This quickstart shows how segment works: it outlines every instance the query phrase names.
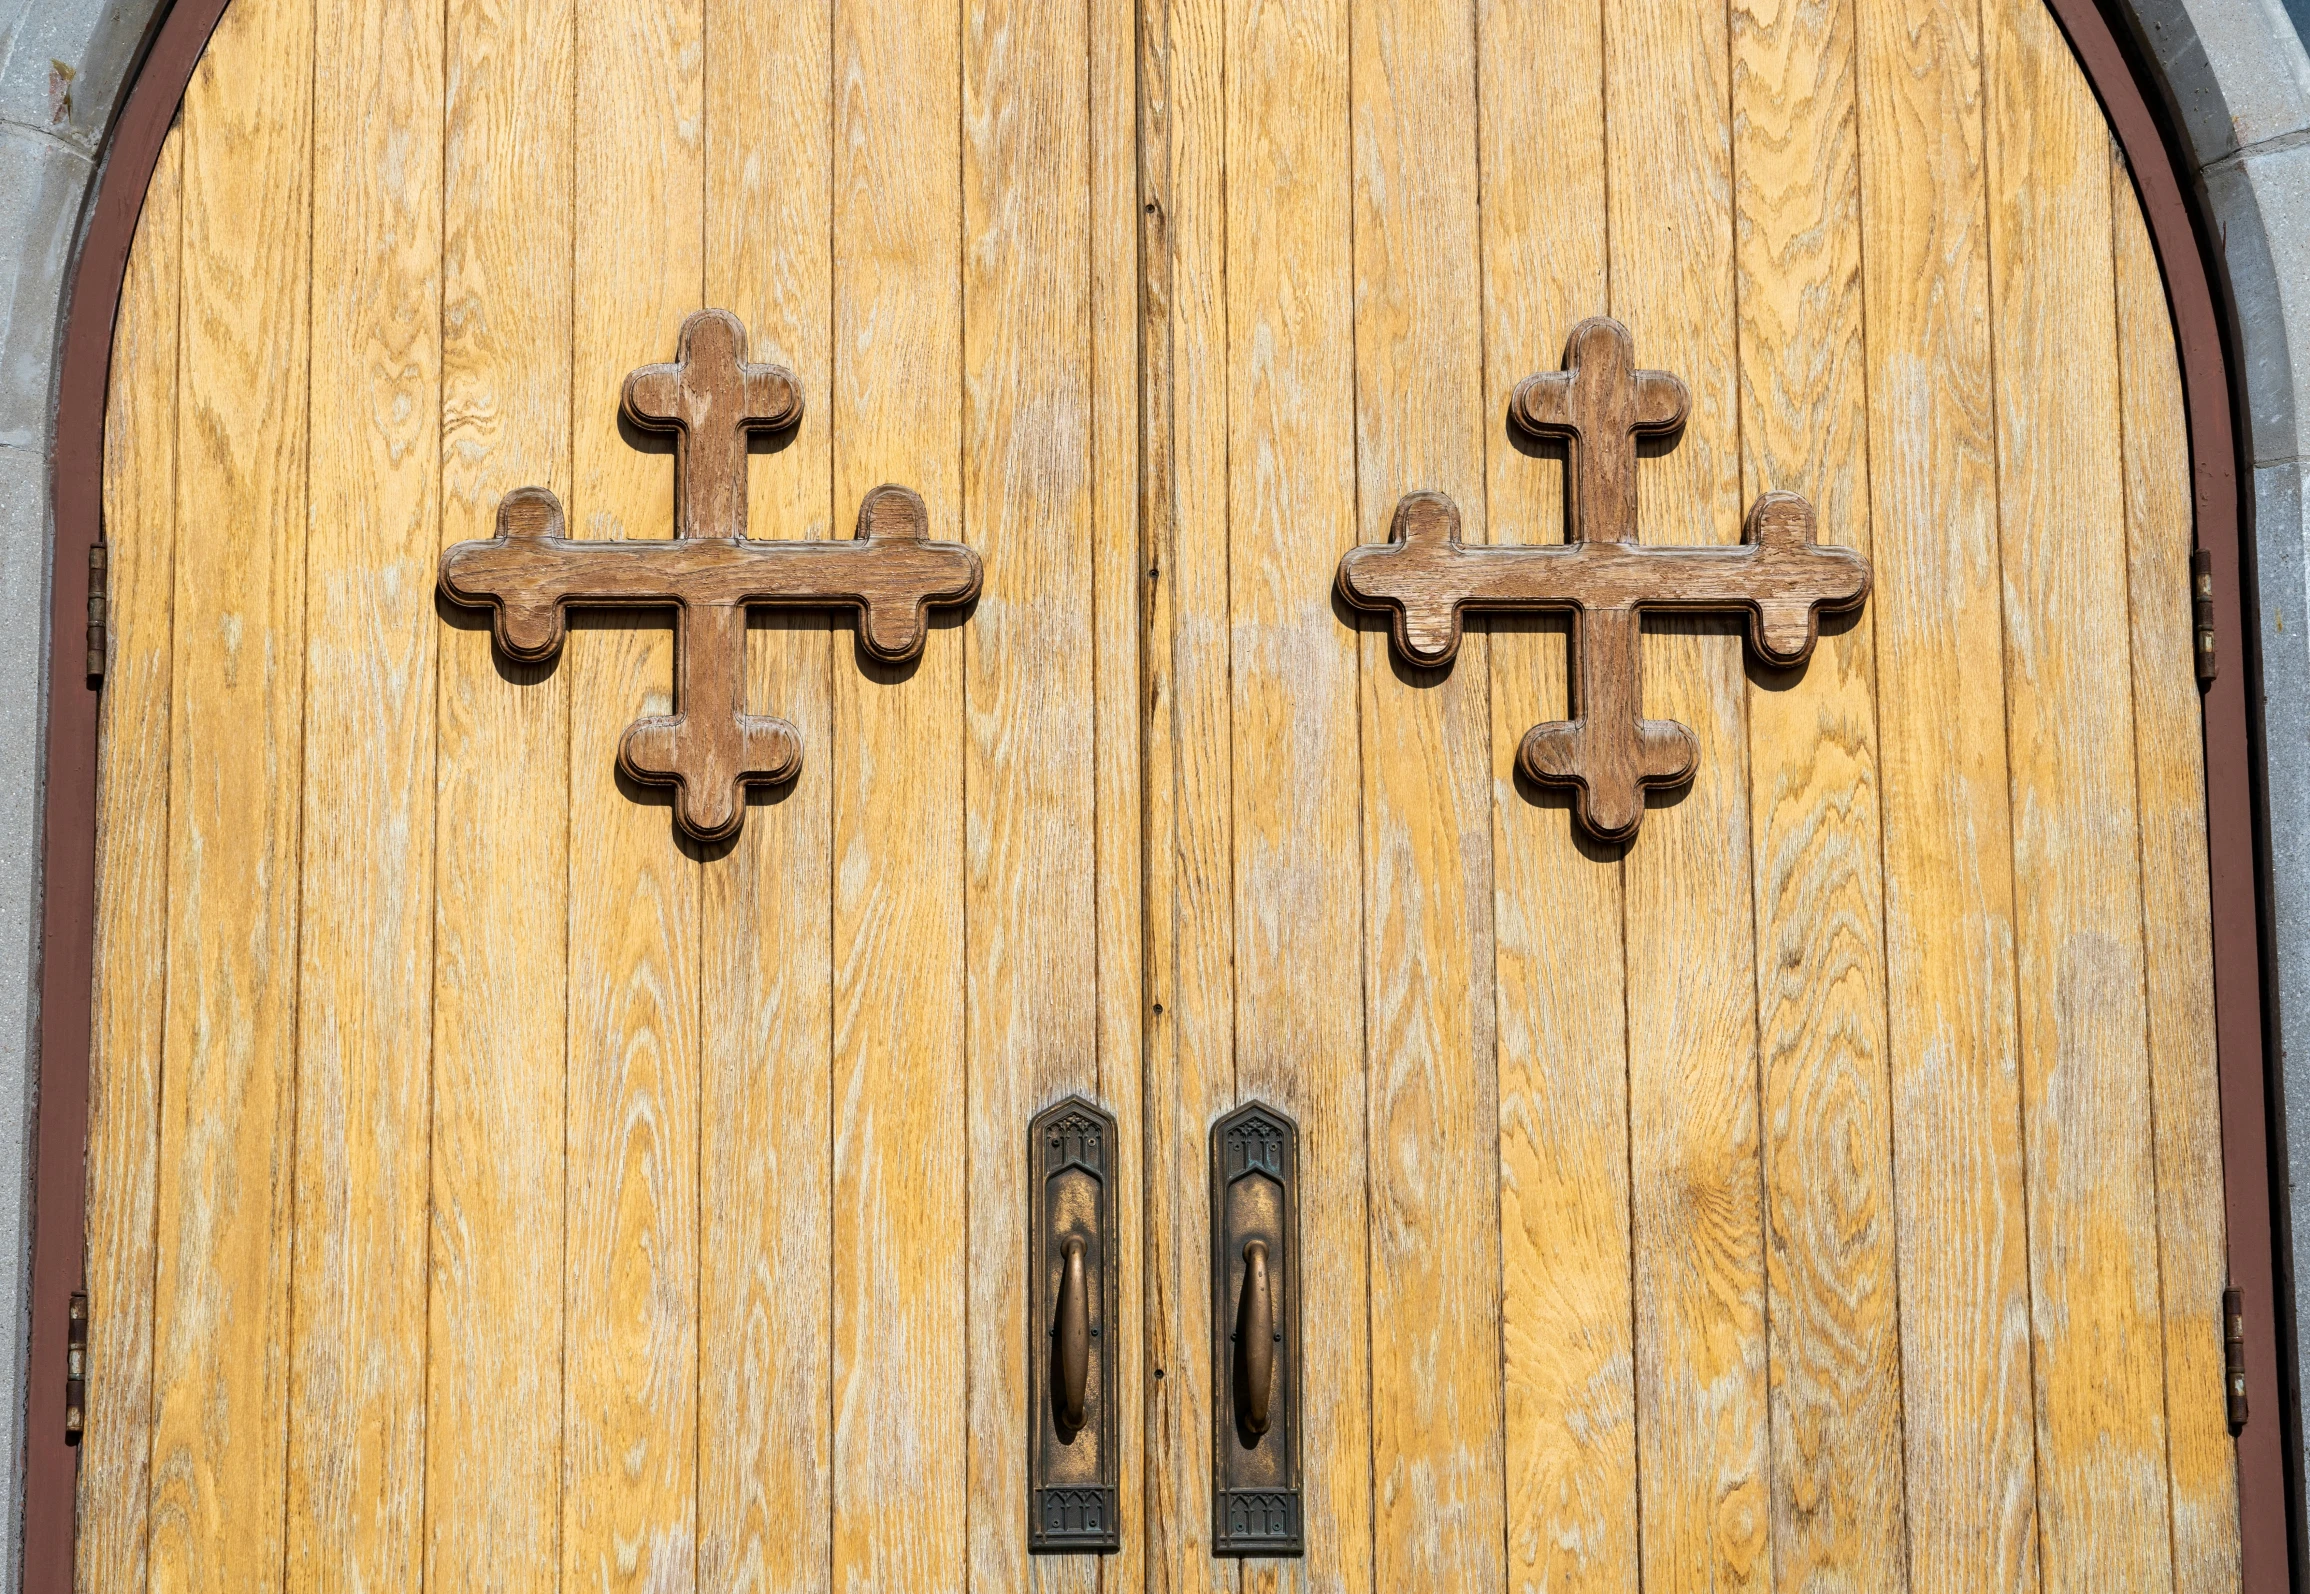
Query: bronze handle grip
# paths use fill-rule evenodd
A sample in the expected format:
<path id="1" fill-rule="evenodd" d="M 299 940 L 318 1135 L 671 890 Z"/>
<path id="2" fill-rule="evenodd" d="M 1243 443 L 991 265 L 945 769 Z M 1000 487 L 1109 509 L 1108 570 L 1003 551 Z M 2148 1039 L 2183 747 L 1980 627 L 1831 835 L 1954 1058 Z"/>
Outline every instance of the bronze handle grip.
<path id="1" fill-rule="evenodd" d="M 1265 1242 L 1254 1239 L 1244 1249 L 1245 1271 L 1237 1316 L 1234 1400 L 1239 1423 L 1245 1434 L 1254 1438 L 1265 1434 L 1269 1428 L 1276 1359 L 1275 1309 Z"/>
<path id="2" fill-rule="evenodd" d="M 1264 1102 L 1250 1101 L 1220 1119 L 1211 1127 L 1211 1235 L 1208 1251 L 1208 1322 L 1213 1439 L 1212 1555 L 1219 1557 L 1297 1557 L 1306 1550 L 1302 1502 L 1302 1448 L 1305 1359 L 1300 1323 L 1308 1291 L 1301 1270 L 1298 1216 L 1299 1134 L 1291 1118 Z"/>
<path id="3" fill-rule="evenodd" d="M 1084 1425 L 1089 1357 L 1090 1330 L 1083 1241 L 1080 1237 L 1067 1239 L 1054 1328 L 1054 1374 L 1052 1385 L 1054 1423 L 1062 1440 L 1071 1441 Z"/>
<path id="4" fill-rule="evenodd" d="M 1029 1127 L 1026 1323 L 1013 1319 L 1012 1333 L 1025 1375 L 1026 1548 L 1030 1554 L 1114 1554 L 1124 1543 L 1119 1510 L 1122 1411 L 1113 1327 L 1120 1270 L 1115 1217 L 1116 1154 L 1122 1145 L 1113 1116 L 1082 1096 L 1069 1096 L 1038 1113 Z"/>

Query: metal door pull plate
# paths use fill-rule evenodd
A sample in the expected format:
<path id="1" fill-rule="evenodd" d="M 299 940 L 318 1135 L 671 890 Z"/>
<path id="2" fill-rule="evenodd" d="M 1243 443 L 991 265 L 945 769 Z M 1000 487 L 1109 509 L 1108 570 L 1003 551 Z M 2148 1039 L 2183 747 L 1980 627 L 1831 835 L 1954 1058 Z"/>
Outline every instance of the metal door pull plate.
<path id="1" fill-rule="evenodd" d="M 1262 1103 L 1250 1103 L 1219 1121 L 1212 1130 L 1211 1165 L 1214 1501 L 1213 1554 L 1225 1557 L 1297 1557 L 1304 1552 L 1300 1443 L 1300 1335 L 1297 1206 L 1297 1129 L 1291 1118 Z"/>
<path id="2" fill-rule="evenodd" d="M 1035 1118 L 1029 1139 L 1029 1278 L 1030 1304 L 1028 1445 L 1029 1549 L 1034 1554 L 1107 1554 L 1121 1548 L 1116 1492 L 1119 1448 L 1114 1360 L 1104 1328 L 1115 1320 L 1117 1280 L 1113 1184 L 1117 1142 L 1113 1117 L 1082 1097 L 1069 1097 Z"/>

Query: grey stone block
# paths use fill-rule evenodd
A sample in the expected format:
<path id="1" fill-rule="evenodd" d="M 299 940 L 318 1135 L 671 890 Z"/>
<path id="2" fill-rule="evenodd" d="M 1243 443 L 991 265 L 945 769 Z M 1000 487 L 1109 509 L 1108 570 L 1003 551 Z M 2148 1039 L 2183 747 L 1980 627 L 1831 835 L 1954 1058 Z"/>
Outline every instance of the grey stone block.
<path id="1" fill-rule="evenodd" d="M 2225 270 L 2240 325 L 2247 333 L 2240 350 L 2248 400 L 2249 445 L 2254 461 L 2267 462 L 2310 456 L 2304 428 L 2310 424 L 2310 345 L 2296 334 L 2310 331 L 2310 142 L 2232 157 L 2214 165 L 2202 175 L 2205 198 L 2218 231 Z"/>
<path id="2" fill-rule="evenodd" d="M 2310 464 L 2289 462 L 2257 468 L 2253 475 L 2263 668 L 2263 699 L 2268 789 L 2271 812 L 2271 916 L 2278 988 L 2267 996 L 2274 1005 L 2278 1055 L 2272 1060 L 2283 1078 L 2285 1139 L 2291 1167 L 2299 1174 L 2310 1146 L 2310 824 L 2303 821 L 2310 812 L 2310 550 L 2304 540 L 2304 505 L 2310 501 Z M 2297 1284 L 2310 1279 L 2310 1230 L 2299 1184 L 2280 1195 L 2293 1208 L 2293 1266 Z M 2302 1387 L 2310 1388 L 2310 1336 L 2296 1337 Z M 2310 1304 L 2297 1300 L 2298 1321 L 2310 1316 Z"/>
<path id="3" fill-rule="evenodd" d="M 29 1173 L 37 910 L 39 905 L 36 840 L 41 808 L 48 553 L 47 466 L 43 451 L 0 446 L 0 1259 L 0 1325 L 7 1325 L 0 1362 L 0 1477 L 6 1488 L 5 1541 L 11 1550 L 0 1570 L 0 1591 L 18 1588 L 17 1540 L 21 1490 L 24 1362 L 29 1324 Z"/>
<path id="4" fill-rule="evenodd" d="M 83 156 L 54 140 L 0 124 L 0 236 L 7 244 L 0 252 L 0 447 L 45 448 L 51 397 L 50 378 L 58 330 L 58 312 L 84 192 L 93 168 Z"/>
<path id="5" fill-rule="evenodd" d="M 2279 0 L 2132 0 L 2131 29 L 2161 76 L 2197 164 L 2202 166 L 2246 148 L 2310 130 L 2310 63 Z"/>
<path id="6" fill-rule="evenodd" d="M 2253 474 L 2264 724 L 2268 739 L 2269 797 L 2275 813 L 2310 813 L 2310 551 L 2304 544 L 2303 507 L 2310 490 L 2310 465 L 2290 462 L 2256 468 Z M 2282 1018 L 2310 1018 L 2310 825 L 2277 825 L 2271 838 L 2281 981 L 2278 996 Z M 2299 1115 L 2302 1137 L 2290 1142 L 2310 1148 L 2310 1045 L 2288 1048 L 2290 1120 Z M 2299 1089 L 2293 1088 L 2292 1069 L 2303 1070 Z M 2310 1245 L 2310 1229 L 2299 1236 Z"/>
<path id="7" fill-rule="evenodd" d="M 99 148 L 126 72 L 133 64 L 156 7 L 152 0 L 0 0 L 0 121 L 46 133 L 90 156 Z"/>

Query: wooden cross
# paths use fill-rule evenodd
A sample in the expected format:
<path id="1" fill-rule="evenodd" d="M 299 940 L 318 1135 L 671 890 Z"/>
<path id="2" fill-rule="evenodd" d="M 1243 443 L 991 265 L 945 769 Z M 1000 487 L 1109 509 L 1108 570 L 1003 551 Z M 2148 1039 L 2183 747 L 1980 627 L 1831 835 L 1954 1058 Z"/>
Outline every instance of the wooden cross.
<path id="1" fill-rule="evenodd" d="M 860 644 L 879 661 L 902 662 L 922 650 L 930 606 L 967 603 L 978 592 L 982 568 L 973 549 L 928 539 L 926 506 L 911 489 L 886 483 L 865 496 L 851 540 L 754 541 L 746 538 L 747 435 L 793 423 L 801 413 L 800 388 L 787 370 L 744 362 L 745 330 L 727 310 L 691 314 L 681 330 L 677 363 L 638 368 L 626 381 L 622 407 L 634 425 L 675 433 L 676 535 L 672 540 L 573 540 L 566 536 L 563 506 L 545 487 L 516 488 L 499 503 L 495 538 L 453 545 L 441 559 L 441 590 L 455 603 L 493 608 L 496 643 L 512 658 L 537 663 L 559 652 L 570 606 L 676 608 L 675 713 L 636 720 L 620 740 L 619 765 L 635 781 L 675 788 L 675 818 L 683 830 L 704 843 L 732 837 L 743 823 L 745 785 L 788 780 L 800 766 L 799 737 L 789 721 L 745 712 L 746 611 L 754 606 L 847 607 L 858 610 Z"/>
<path id="2" fill-rule="evenodd" d="M 1337 584 L 1350 605 L 1392 612 L 1395 646 L 1412 663 L 1438 667 L 1457 653 L 1465 611 L 1570 610 L 1573 615 L 1572 719 L 1536 725 L 1519 748 L 1519 764 L 1535 782 L 1573 787 L 1580 822 L 1603 841 L 1632 838 L 1643 818 L 1646 788 L 1680 785 L 1693 773 L 1696 742 L 1686 725 L 1643 718 L 1639 615 L 1645 610 L 1746 612 L 1752 647 L 1774 665 L 1800 664 L 1815 646 L 1819 614 L 1856 608 L 1870 589 L 1869 562 L 1852 549 L 1816 546 L 1814 509 L 1793 492 L 1766 492 L 1753 504 L 1742 545 L 1652 546 L 1636 542 L 1637 438 L 1676 432 L 1690 407 L 1687 390 L 1673 374 L 1635 369 L 1631 334 L 1615 320 L 1593 317 L 1573 329 L 1562 371 L 1527 377 L 1511 397 L 1510 422 L 1529 434 L 1567 440 L 1569 540 L 1557 545 L 1464 545 L 1457 506 L 1440 492 L 1414 492 L 1398 503 L 1388 544 L 1354 547 L 1340 561 Z"/>

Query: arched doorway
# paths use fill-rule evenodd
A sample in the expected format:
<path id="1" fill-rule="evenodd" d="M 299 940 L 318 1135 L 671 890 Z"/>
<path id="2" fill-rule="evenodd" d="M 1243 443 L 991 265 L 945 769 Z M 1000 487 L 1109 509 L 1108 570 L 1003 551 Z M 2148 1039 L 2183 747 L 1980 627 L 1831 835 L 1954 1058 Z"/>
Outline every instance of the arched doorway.
<path id="1" fill-rule="evenodd" d="M 130 961 L 190 995 L 121 996 L 153 1062 L 151 1452 L 167 1439 L 169 1394 L 281 1433 L 283 1475 L 379 1496 L 293 1447 L 337 1430 L 417 1443 L 431 1499 L 440 1468 L 483 1449 L 493 1488 L 510 1451 L 437 1415 L 468 1386 L 433 1360 L 475 1320 L 444 1257 L 444 1130 L 505 1137 L 474 1155 L 508 1234 L 556 1213 L 595 1271 L 475 1287 L 552 1319 L 489 1343 L 554 1344 L 559 1403 L 512 1403 L 601 1467 L 513 1500 L 565 1569 L 711 1578 L 794 1537 L 741 1526 L 825 1524 L 828 1573 L 1021 1567 L 1022 1204 L 1005 1168 L 1027 1114 L 1066 1088 L 1124 1113 L 1147 1211 L 1125 1307 L 1156 1366 L 1137 1539 L 1125 1555 L 1201 1556 L 1202 1136 L 1249 1094 L 1302 1120 L 1314 1215 L 1308 1242 L 1310 1564 L 1320 1581 L 1524 1578 L 1556 1556 L 1605 1576 L 1752 1576 L 1811 1565 L 2131 1580 L 2163 1555 L 2222 1554 L 2225 1445 L 2172 1379 L 2219 1379 L 2209 1170 L 2212 912 L 2189 842 L 2194 714 L 2154 659 L 2187 633 L 2157 573 L 2188 545 L 2180 368 L 2140 213 L 2083 76 L 2035 9 L 1825 10 L 1818 33 L 1678 7 L 1451 22 L 1380 9 L 1177 11 L 1148 56 L 1128 17 L 985 19 L 838 8 L 822 34 L 629 33 L 599 9 L 466 50 L 422 31 L 323 52 L 318 21 L 252 0 L 236 7 L 184 122 L 167 423 L 123 423 L 161 384 L 116 351 L 111 522 L 121 642 L 151 635 L 129 523 L 273 526 L 204 574 L 207 540 L 176 536 L 169 555 L 167 857 L 245 847 L 223 932 L 174 877 L 153 884 L 161 957 Z M 900 473 L 982 553 L 991 578 L 969 630 L 936 638 L 923 666 L 881 679 L 808 624 L 756 638 L 824 685 L 816 821 L 809 785 L 753 816 L 743 853 L 686 850 L 605 761 L 672 648 L 646 626 L 582 631 L 554 672 L 509 677 L 408 584 L 510 479 L 546 479 L 600 532 L 629 495 L 636 536 L 667 493 L 668 465 L 616 432 L 615 380 L 699 304 L 770 294 L 744 310 L 766 356 L 817 366 L 826 428 L 753 465 L 822 534 L 875 476 Z M 1329 607 L 1329 561 L 1430 485 L 1483 508 L 1474 537 L 1559 536 L 1561 467 L 1500 424 L 1507 385 L 1549 367 L 1580 315 L 1628 322 L 1646 362 L 1676 370 L 1697 397 L 1675 448 L 1643 462 L 1644 504 L 1674 539 L 1734 536 L 1747 498 L 1792 484 L 1880 585 L 1799 677 L 1744 671 L 1736 633 L 1672 626 L 1647 644 L 1662 710 L 1695 726 L 1701 765 L 1641 840 L 1585 845 L 1561 808 L 1499 761 L 1564 702 L 1562 643 L 1543 623 L 1500 622 L 1447 675 L 1406 672 Z M 212 678 L 176 652 L 204 591 L 272 593 L 278 658 L 300 678 L 241 675 L 247 616 L 210 634 Z M 593 1153 L 564 1151 L 556 1202 L 539 1194 L 541 1129 L 651 1131 L 619 1177 L 637 1205 L 588 1209 Z M 306 981 L 351 978 L 354 1010 L 423 1035 L 422 1106 L 406 1048 L 315 1040 Z M 204 1134 L 286 1183 L 215 1216 L 202 1171 L 166 1173 Z M 384 615 L 436 712 L 364 718 Z M 928 1502 L 844 1537 L 892 1458 L 929 1456 Z M 507 826 L 496 907 L 443 904 L 447 866 Z M 890 1273 L 844 1273 L 885 1220 L 924 1247 L 891 1317 Z M 489 1098 L 444 1113 L 442 1004 L 490 993 L 448 1052 Z M 708 1441 L 801 1391 L 819 1458 L 759 1433 Z M 446 758 L 460 646 L 496 720 Z M 327 1561 L 332 1500 L 284 1497 L 279 1531 Z M 511 966 L 442 978 L 440 946 L 479 925 Z M 902 1366 L 962 1373 L 895 1382 L 855 1324 L 910 1330 Z M 707 1389 L 754 1361 L 707 1343 L 799 1358 L 735 1401 Z M 297 1417 L 300 1388 L 422 1422 Z M 267 1564 L 274 1547 L 231 1530 L 185 1564 Z M 710 1261 L 737 1224 L 734 1316 L 717 1329 Z M 823 273 L 795 290 L 780 237 L 822 229 Z M 234 1333 L 281 1358 L 277 1385 L 238 1387 Z M 158 809 L 115 776 L 123 859 Z M 438 108 L 373 98 L 389 52 Z M 389 187 L 438 127 L 439 186 Z M 207 1318 L 209 1290 L 247 1282 L 263 1310 Z M 901 1164 L 864 1127 L 921 1113 Z M 505 786 L 445 821 L 462 770 Z M 378 838 L 425 829 L 422 882 Z M 176 979 L 177 949 L 219 951 L 213 981 Z M 372 1290 L 305 1275 L 334 1246 Z M 559 997 L 526 990 L 563 927 Z M 1128 86 L 1160 72 L 1152 138 Z M 481 1245 L 491 1261 L 543 1266 L 537 1246 Z"/>

